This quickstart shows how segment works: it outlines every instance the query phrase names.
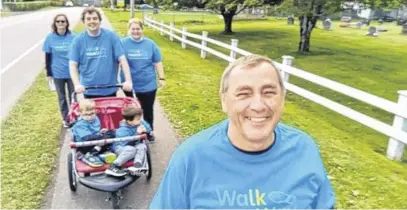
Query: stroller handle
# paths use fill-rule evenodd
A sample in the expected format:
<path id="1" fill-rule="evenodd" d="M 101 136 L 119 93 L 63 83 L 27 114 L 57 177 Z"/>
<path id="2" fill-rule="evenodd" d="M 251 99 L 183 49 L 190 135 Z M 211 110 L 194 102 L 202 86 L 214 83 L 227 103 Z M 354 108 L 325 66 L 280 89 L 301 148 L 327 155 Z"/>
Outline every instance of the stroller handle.
<path id="1" fill-rule="evenodd" d="M 110 85 L 94 86 L 85 86 L 85 90 L 94 89 L 100 89 L 111 88 L 118 87 L 123 88 L 123 85 L 119 84 L 115 84 L 117 85 Z"/>
<path id="2" fill-rule="evenodd" d="M 96 89 L 102 89 L 113 88 L 117 87 L 122 89 L 123 91 L 123 85 L 121 84 L 117 84 L 115 85 L 106 85 L 96 86 L 98 85 L 94 86 L 85 86 L 85 90 Z M 75 102 L 76 100 L 77 102 L 76 98 L 77 94 L 76 91 L 73 91 L 71 95 L 71 104 Z M 133 96 L 135 95 L 134 90 L 132 92 Z"/>

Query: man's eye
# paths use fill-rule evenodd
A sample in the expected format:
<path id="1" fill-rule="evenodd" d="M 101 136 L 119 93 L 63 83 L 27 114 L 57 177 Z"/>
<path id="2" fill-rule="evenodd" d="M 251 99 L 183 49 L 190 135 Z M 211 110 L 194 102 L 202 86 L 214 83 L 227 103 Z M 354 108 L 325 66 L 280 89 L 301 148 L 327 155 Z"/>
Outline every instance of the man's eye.
<path id="1" fill-rule="evenodd" d="M 239 97 L 248 96 L 250 94 L 248 93 L 238 93 L 237 96 Z"/>

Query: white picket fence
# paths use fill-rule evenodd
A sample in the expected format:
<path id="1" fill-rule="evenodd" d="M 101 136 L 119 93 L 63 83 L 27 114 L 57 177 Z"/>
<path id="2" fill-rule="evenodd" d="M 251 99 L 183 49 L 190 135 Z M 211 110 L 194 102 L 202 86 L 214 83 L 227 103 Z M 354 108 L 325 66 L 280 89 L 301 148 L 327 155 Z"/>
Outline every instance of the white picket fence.
<path id="1" fill-rule="evenodd" d="M 398 103 L 393 102 L 368 93 L 302 70 L 292 66 L 293 56 L 282 56 L 283 63 L 273 62 L 279 69 L 285 82 L 286 89 L 305 98 L 334 111 L 357 122 L 388 136 L 389 140 L 387 150 L 387 157 L 392 160 L 401 160 L 403 155 L 405 144 L 407 144 L 407 90 L 398 91 L 399 97 Z M 238 54 L 243 56 L 253 54 L 238 47 L 238 39 L 232 39 L 231 44 L 227 44 L 208 37 L 208 32 L 202 30 L 202 35 L 195 34 L 187 32 L 187 27 L 183 26 L 181 30 L 175 27 L 173 21 L 167 25 L 162 21 L 155 20 L 145 14 L 143 18 L 145 25 L 159 31 L 161 35 L 168 35 L 171 41 L 177 40 L 181 43 L 181 47 L 185 49 L 189 45 L 201 50 L 201 58 L 205 59 L 206 53 L 210 53 L 226 61 L 231 62 L 235 60 Z M 350 108 L 328 99 L 295 85 L 289 83 L 290 74 L 343 94 L 384 110 L 395 115 L 393 125 L 390 125 L 361 113 Z M 206 43 L 211 43 L 224 48 L 230 50 L 230 54 L 228 55 L 208 47 Z M 187 39 L 187 37 L 202 40 L 200 44 Z"/>

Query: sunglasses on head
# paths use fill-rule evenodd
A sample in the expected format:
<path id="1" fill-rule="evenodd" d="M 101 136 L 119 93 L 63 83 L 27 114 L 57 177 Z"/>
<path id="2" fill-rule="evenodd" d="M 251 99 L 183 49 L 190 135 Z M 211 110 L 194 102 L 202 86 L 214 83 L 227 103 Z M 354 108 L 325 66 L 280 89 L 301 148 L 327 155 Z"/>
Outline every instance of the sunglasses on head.
<path id="1" fill-rule="evenodd" d="M 58 23 L 65 23 L 67 21 L 63 20 L 58 20 L 54 22 Z"/>

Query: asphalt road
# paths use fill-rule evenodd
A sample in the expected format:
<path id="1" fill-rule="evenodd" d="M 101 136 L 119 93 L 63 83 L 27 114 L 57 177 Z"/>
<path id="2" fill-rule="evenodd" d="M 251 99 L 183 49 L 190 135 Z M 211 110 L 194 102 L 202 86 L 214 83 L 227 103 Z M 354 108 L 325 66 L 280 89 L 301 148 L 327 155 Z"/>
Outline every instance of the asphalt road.
<path id="1" fill-rule="evenodd" d="M 51 10 L 36 12 L 2 18 L 0 23 L 1 37 L 1 52 L 0 56 L 1 70 L 1 120 L 5 119 L 15 103 L 30 86 L 41 71 L 43 71 L 45 66 L 45 57 L 42 51 L 43 40 L 47 34 L 51 32 L 51 24 L 54 16 L 59 13 L 63 13 L 67 15 L 71 23 L 71 29 L 75 26 L 80 19 L 81 8 L 61 8 Z"/>

